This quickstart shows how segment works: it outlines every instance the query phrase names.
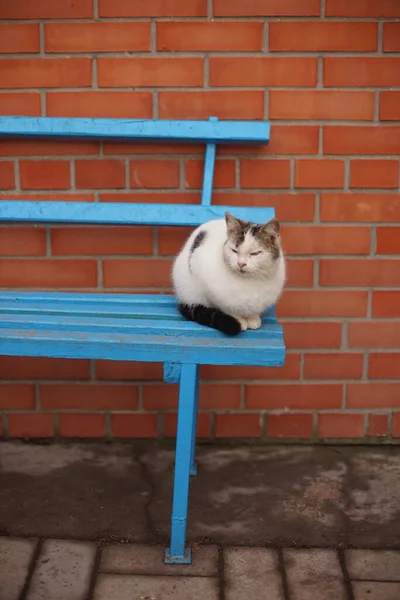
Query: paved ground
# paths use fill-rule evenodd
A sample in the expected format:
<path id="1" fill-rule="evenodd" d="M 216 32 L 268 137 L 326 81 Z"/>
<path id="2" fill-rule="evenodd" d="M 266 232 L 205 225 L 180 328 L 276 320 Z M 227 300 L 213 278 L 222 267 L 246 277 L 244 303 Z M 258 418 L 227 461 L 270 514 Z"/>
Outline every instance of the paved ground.
<path id="1" fill-rule="evenodd" d="M 18 443 L 2 443 L 0 449 L 0 600 L 187 600 L 198 597 L 204 600 L 245 600 L 252 598 L 271 600 L 400 600 L 400 447 L 207 447 L 199 448 L 199 476 L 192 482 L 189 533 L 194 559 L 191 567 L 164 567 L 161 550 L 168 540 L 173 456 L 173 449 L 149 445 L 99 444 L 33 445 Z"/>

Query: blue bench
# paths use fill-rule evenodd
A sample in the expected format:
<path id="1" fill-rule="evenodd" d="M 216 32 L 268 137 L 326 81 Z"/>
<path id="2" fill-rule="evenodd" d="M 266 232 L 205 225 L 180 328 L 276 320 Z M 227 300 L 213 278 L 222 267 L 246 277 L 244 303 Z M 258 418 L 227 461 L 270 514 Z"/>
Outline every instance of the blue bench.
<path id="1" fill-rule="evenodd" d="M 168 295 L 59 293 L 49 292 L 0 291 L 0 355 L 61 357 L 158 362 L 164 362 L 164 381 L 180 384 L 170 549 L 166 550 L 165 562 L 190 564 L 190 549 L 186 548 L 186 530 L 190 475 L 196 475 L 195 453 L 199 366 L 203 364 L 225 365 L 280 366 L 284 364 L 285 352 L 282 329 L 277 323 L 273 308 L 264 315 L 262 328 L 256 331 L 247 331 L 234 338 L 226 337 L 220 332 L 183 319 L 177 310 L 174 296 Z M 261 122 L 177 121 L 137 121 L 131 120 L 0 117 L 0 137 L 119 140 L 135 141 L 204 143 L 206 147 L 201 205 L 172 205 L 27 201 L 0 201 L 0 222 L 138 225 L 197 226 L 208 220 L 223 217 L 226 210 L 231 210 L 237 217 L 260 223 L 274 217 L 272 208 L 211 206 L 216 144 L 266 144 L 269 138 L 269 125 Z"/>

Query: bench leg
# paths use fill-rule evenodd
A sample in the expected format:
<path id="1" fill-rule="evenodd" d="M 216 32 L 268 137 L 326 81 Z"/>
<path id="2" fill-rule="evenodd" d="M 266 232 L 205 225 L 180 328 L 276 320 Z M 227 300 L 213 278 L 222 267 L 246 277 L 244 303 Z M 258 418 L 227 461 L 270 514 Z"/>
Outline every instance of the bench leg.
<path id="1" fill-rule="evenodd" d="M 198 369 L 197 367 L 196 374 L 195 395 L 193 407 L 193 418 L 191 436 L 191 442 L 190 465 L 190 476 L 197 476 L 198 471 L 196 461 L 196 442 L 197 428 L 198 406 L 199 387 L 198 378 Z"/>
<path id="2" fill-rule="evenodd" d="M 195 410 L 198 382 L 198 365 L 184 364 L 181 369 L 176 449 L 173 496 L 173 504 L 171 524 L 171 539 L 170 546 L 165 553 L 165 563 L 170 564 L 191 564 L 191 550 L 185 547 L 189 491 L 189 479 L 191 468 L 193 436 L 193 428 L 195 428 Z"/>

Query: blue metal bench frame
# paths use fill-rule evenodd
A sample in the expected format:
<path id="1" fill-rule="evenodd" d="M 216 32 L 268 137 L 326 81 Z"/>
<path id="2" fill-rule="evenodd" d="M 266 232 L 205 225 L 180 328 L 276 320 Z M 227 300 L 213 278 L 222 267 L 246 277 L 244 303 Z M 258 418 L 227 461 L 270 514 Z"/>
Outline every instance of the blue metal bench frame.
<path id="1" fill-rule="evenodd" d="M 83 294 L 79 293 L 0 291 L 0 355 L 37 356 L 164 362 L 164 381 L 180 384 L 170 548 L 165 551 L 165 562 L 173 564 L 189 564 L 191 560 L 190 549 L 186 547 L 186 531 L 190 475 L 196 475 L 195 453 L 198 398 L 199 366 L 203 364 L 270 366 L 282 366 L 286 357 L 282 328 L 277 322 L 273 307 L 264 315 L 262 328 L 257 331 L 248 331 L 235 338 L 230 338 L 217 331 L 184 320 L 177 311 L 174 297 L 169 295 L 123 294 Z M 161 225 L 196 226 L 208 220 L 223 217 L 226 210 L 231 210 L 237 217 L 261 223 L 275 216 L 272 208 L 211 206 L 216 144 L 266 144 L 269 139 L 269 124 L 260 122 L 221 122 L 214 118 L 207 121 L 152 121 L 112 119 L 77 119 L 0 117 L 0 137 L 121 140 L 205 143 L 206 147 L 201 206 L 172 205 L 22 201 L 0 201 L 0 222 Z"/>

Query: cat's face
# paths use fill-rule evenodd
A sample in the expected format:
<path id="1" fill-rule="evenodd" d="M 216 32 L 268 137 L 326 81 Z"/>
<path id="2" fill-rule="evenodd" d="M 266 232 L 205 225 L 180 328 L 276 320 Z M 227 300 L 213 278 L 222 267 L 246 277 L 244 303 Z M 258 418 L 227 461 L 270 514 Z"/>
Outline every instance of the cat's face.
<path id="1" fill-rule="evenodd" d="M 280 229 L 279 222 L 276 218 L 263 225 L 257 225 L 237 219 L 228 212 L 225 215 L 227 227 L 227 241 L 224 247 L 224 258 L 227 265 L 230 269 L 242 275 L 262 276 L 267 273 L 274 264 L 280 255 L 280 239 L 279 235 Z"/>

